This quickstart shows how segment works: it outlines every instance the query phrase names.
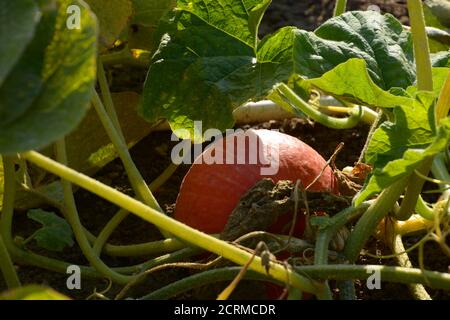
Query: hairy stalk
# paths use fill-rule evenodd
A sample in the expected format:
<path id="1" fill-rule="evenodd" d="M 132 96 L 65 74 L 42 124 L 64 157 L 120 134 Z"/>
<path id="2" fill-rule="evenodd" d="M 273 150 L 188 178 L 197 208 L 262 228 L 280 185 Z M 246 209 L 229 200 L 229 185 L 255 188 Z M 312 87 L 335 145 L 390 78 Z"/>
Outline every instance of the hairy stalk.
<path id="1" fill-rule="evenodd" d="M 320 229 L 316 240 L 315 255 L 315 261 L 314 261 L 316 265 L 324 265 L 328 264 L 328 252 L 329 244 L 335 234 L 344 226 L 349 222 L 353 220 L 358 217 L 365 212 L 373 201 L 368 201 L 363 203 L 357 207 L 352 206 L 345 209 L 340 212 L 331 218 L 326 228 Z"/>
<path id="2" fill-rule="evenodd" d="M 114 126 L 113 122 L 109 117 L 97 93 L 95 93 L 93 101 L 94 106 L 103 125 L 115 147 L 123 163 L 133 188 L 138 196 L 143 199 L 145 203 L 159 211 L 163 212 L 141 175 L 139 171 L 133 162 L 127 146 Z"/>
<path id="3" fill-rule="evenodd" d="M 402 239 L 400 235 L 395 235 L 391 248 L 394 254 L 396 254 L 396 260 L 398 264 L 402 267 L 408 268 L 412 268 L 413 266 L 404 247 Z M 427 292 L 422 284 L 410 284 L 409 286 L 411 293 L 416 299 L 421 300 L 431 300 L 431 298 Z"/>
<path id="4" fill-rule="evenodd" d="M 383 281 L 397 283 L 407 284 L 418 283 L 423 284 L 435 289 L 439 289 L 450 290 L 450 274 L 441 272 L 422 270 L 415 268 L 394 267 L 390 266 L 370 265 L 345 265 L 335 264 L 337 265 L 315 266 L 299 266 L 294 268 L 298 273 L 306 275 L 316 279 L 332 279 L 337 280 L 366 279 L 371 276 L 374 272 L 379 272 Z"/>
<path id="5" fill-rule="evenodd" d="M 130 250 L 126 250 L 128 255 L 136 252 L 141 255 L 155 254 L 156 253 L 173 251 L 183 248 L 184 244 L 174 239 L 167 238 L 168 241 L 158 241 L 135 245 L 129 247 Z M 108 223 L 107 223 L 94 242 L 94 251 L 99 255 L 100 255 L 107 241 L 114 231 L 129 214 L 126 210 L 120 209 Z M 149 188 L 152 192 L 160 188 L 174 173 L 178 166 L 171 163 L 164 171 L 163 173 L 150 183 Z M 168 248 L 167 243 L 170 240 L 176 246 Z M 106 248 L 111 252 L 111 248 Z M 168 251 L 165 250 L 167 249 L 172 249 Z"/>
<path id="6" fill-rule="evenodd" d="M 105 244 L 115 230 L 121 223 L 129 214 L 126 210 L 122 209 L 120 209 L 108 222 L 102 230 L 98 235 L 93 245 L 93 250 L 97 256 L 101 256 L 100 255 Z"/>
<path id="7" fill-rule="evenodd" d="M 401 221 L 405 221 L 409 219 L 414 212 L 421 192 L 425 181 L 423 178 L 413 173 L 410 175 L 408 185 L 403 199 L 399 210 L 395 214 L 396 219 Z M 428 175 L 432 165 L 433 158 L 429 158 L 423 161 L 423 162 L 417 170 L 419 172 L 424 175 Z"/>
<path id="8" fill-rule="evenodd" d="M 66 217 L 73 230 L 76 239 L 81 250 L 86 258 L 92 265 L 95 268 L 106 277 L 111 279 L 112 281 L 124 284 L 128 283 L 133 277 L 123 275 L 116 272 L 109 268 L 97 255 L 92 248 L 84 232 L 83 227 L 79 218 L 74 197 L 71 183 L 63 178 L 61 181 L 63 188 L 65 206 L 67 215 Z M 66 165 L 67 163 L 67 157 L 65 144 L 64 140 L 61 140 L 56 143 L 57 159 L 60 163 Z"/>
<path id="9" fill-rule="evenodd" d="M 229 243 L 203 233 L 169 217 L 158 211 L 104 184 L 83 174 L 73 170 L 37 152 L 32 151 L 22 154 L 27 160 L 42 168 L 91 192 L 135 214 L 139 217 L 155 225 L 160 228 L 168 231 L 177 237 L 187 242 L 219 255 L 240 265 L 245 265 L 251 257 L 251 254 Z M 320 298 L 324 298 L 323 285 L 301 276 L 286 268 L 282 264 L 271 263 L 270 276 L 279 281 L 286 283 L 290 281 L 291 285 L 307 292 L 315 294 Z M 250 265 L 250 269 L 266 275 L 266 273 L 260 257 L 256 257 Z"/>
<path id="10" fill-rule="evenodd" d="M 140 298 L 140 300 L 166 300 L 177 296 L 183 293 L 193 289 L 199 288 L 206 285 L 224 281 L 230 281 L 236 278 L 242 269 L 241 267 L 226 267 L 206 271 L 184 278 L 146 295 Z M 282 284 L 254 271 L 248 270 L 242 278 L 245 280 L 272 282 L 279 285 Z"/>
<path id="11" fill-rule="evenodd" d="M 430 51 L 428 39 L 426 31 L 425 18 L 421 0 L 407 0 L 408 9 L 411 25 L 411 30 L 413 35 L 414 51 L 417 73 L 417 84 L 419 90 L 433 91 L 433 82 L 432 69 L 430 57 Z"/>
<path id="12" fill-rule="evenodd" d="M 421 0 L 408 0 L 407 2 L 411 25 L 411 29 L 413 36 L 415 60 L 416 61 L 417 79 L 417 86 L 419 90 L 429 91 L 433 91 L 433 79 L 429 45 L 428 39 L 426 31 L 425 19 Z M 395 215 L 398 220 L 407 220 L 413 213 L 419 196 L 425 182 L 422 178 L 414 174 L 410 178 L 401 207 Z M 427 176 L 431 168 L 433 159 L 426 159 L 418 170 L 422 174 Z"/>
<path id="13" fill-rule="evenodd" d="M 121 127 L 113 101 L 108 82 L 106 76 L 103 64 L 100 60 L 98 66 L 98 70 L 97 75 L 101 93 L 104 102 L 104 106 L 106 111 L 112 122 L 118 134 L 121 138 L 124 144 L 126 140 L 123 134 Z"/>
<path id="14" fill-rule="evenodd" d="M 12 227 L 16 189 L 16 183 L 14 163 L 13 159 L 9 157 L 3 156 L 4 176 L 5 186 L 4 190 L 3 209 L 0 224 L 0 233 L 2 236 L 5 246 L 15 261 L 24 264 L 29 264 L 55 271 L 65 273 L 70 263 L 67 263 L 28 252 L 16 246 L 12 237 Z M 91 268 L 85 267 L 81 267 L 84 276 L 89 277 L 98 277 L 98 273 Z"/>
<path id="15" fill-rule="evenodd" d="M 358 159 L 358 163 L 363 163 L 365 156 L 369 147 L 370 141 L 371 141 L 376 130 L 381 119 L 382 115 L 382 109 L 378 110 L 376 118 L 374 120 L 371 125 L 366 141 Z"/>
<path id="16" fill-rule="evenodd" d="M 349 261 L 351 262 L 355 262 L 366 242 L 375 230 L 379 223 L 394 206 L 394 205 L 405 189 L 408 182 L 407 177 L 399 180 L 383 191 L 374 203 L 373 202 L 357 223 L 354 229 L 347 240 L 344 252 Z"/>
<path id="17" fill-rule="evenodd" d="M 338 16 L 342 14 L 346 11 L 347 1 L 348 0 L 336 0 L 336 2 L 333 14 L 334 17 Z"/>
<path id="18" fill-rule="evenodd" d="M 173 238 L 167 238 L 167 239 L 145 243 L 129 245 L 116 245 L 106 244 L 103 250 L 105 254 L 116 257 L 140 257 L 144 256 L 161 254 L 176 251 L 186 247 L 185 243 L 177 239 Z"/>
<path id="19" fill-rule="evenodd" d="M 109 117 L 97 93 L 95 92 L 93 100 L 93 104 L 104 127 L 108 135 L 115 147 L 121 160 L 122 160 L 130 182 L 138 198 L 143 199 L 144 203 L 161 212 L 164 212 L 154 197 L 145 181 L 133 161 L 129 152 L 127 145 Z M 165 230 L 161 230 L 161 233 L 167 238 L 171 237 Z"/>
<path id="20" fill-rule="evenodd" d="M 21 286 L 20 281 L 12 261 L 6 246 L 4 242 L 1 233 L 0 235 L 0 270 L 2 273 L 5 281 L 9 289 L 15 288 Z"/>
<path id="21" fill-rule="evenodd" d="M 369 203 L 366 202 L 357 207 L 352 206 L 345 209 L 340 212 L 331 218 L 329 223 L 326 228 L 320 229 L 319 230 L 316 240 L 315 254 L 314 259 L 315 257 L 314 264 L 317 265 L 328 265 L 328 252 L 329 244 L 333 237 L 338 231 L 341 228 L 347 223 L 360 215 L 369 207 Z M 338 283 L 345 289 L 344 292 L 348 293 L 345 297 L 341 295 L 341 298 L 354 299 L 354 286 L 352 281 L 347 281 Z M 329 282 L 326 282 L 327 287 Z"/>
<path id="22" fill-rule="evenodd" d="M 4 243 L 7 249 L 18 264 L 31 265 L 45 269 L 61 273 L 66 273 L 67 268 L 74 263 L 57 260 L 26 251 L 16 246 L 12 239 L 12 219 L 14 211 L 15 193 L 16 189 L 14 164 L 12 159 L 5 157 L 4 164 L 5 184 L 3 209 L 0 226 L 0 232 L 5 240 Z M 177 261 L 177 259 L 183 259 L 198 253 L 199 249 L 187 248 L 163 256 L 135 266 L 112 268 L 115 272 L 129 274 L 138 273 L 146 268 L 155 266 L 164 263 Z M 148 244 L 128 246 L 111 246 L 112 253 L 118 256 L 127 256 L 127 253 L 135 256 L 142 255 L 142 252 L 151 251 L 152 242 Z M 179 247 L 186 246 L 178 241 L 173 239 L 168 239 L 156 244 L 167 251 L 175 251 Z M 80 266 L 83 277 L 90 278 L 102 278 L 104 276 L 91 267 L 84 266 Z M 1 262 L 7 261 L 3 257 Z"/>
<path id="23" fill-rule="evenodd" d="M 317 122 L 328 127 L 336 129 L 347 129 L 355 127 L 361 120 L 364 116 L 364 109 L 361 107 L 357 107 L 353 108 L 351 112 L 349 117 L 345 118 L 336 118 L 325 114 L 321 112 L 316 108 L 310 105 L 306 102 L 300 97 L 292 90 L 286 85 L 282 83 L 283 84 L 278 85 L 276 89 L 280 96 L 284 98 L 286 103 L 290 105 L 294 105 L 296 109 L 299 110 L 312 119 Z"/>
<path id="24" fill-rule="evenodd" d="M 416 283 L 424 283 L 428 280 L 431 286 L 437 289 L 450 290 L 450 274 L 428 271 L 422 271 L 418 269 L 412 268 L 391 267 L 375 265 L 360 266 L 352 265 L 327 265 L 325 266 L 308 266 L 294 267 L 298 272 L 307 276 L 316 278 L 342 280 L 366 279 L 373 274 L 374 270 L 378 271 L 384 281 L 407 284 Z M 239 267 L 226 267 L 224 268 L 210 270 L 188 277 L 157 290 L 142 297 L 143 300 L 160 300 L 173 298 L 181 294 L 190 290 L 221 281 L 229 281 L 235 278 L 242 269 Z M 279 284 L 279 283 L 252 271 L 248 271 L 243 279 L 257 281 L 270 281 Z"/>
<path id="25" fill-rule="evenodd" d="M 130 266 L 113 268 L 115 271 L 126 274 L 139 274 L 160 265 L 171 263 L 174 263 L 180 261 L 185 260 L 202 252 L 202 250 L 197 248 L 189 247 L 170 253 L 164 255 L 134 266 Z"/>

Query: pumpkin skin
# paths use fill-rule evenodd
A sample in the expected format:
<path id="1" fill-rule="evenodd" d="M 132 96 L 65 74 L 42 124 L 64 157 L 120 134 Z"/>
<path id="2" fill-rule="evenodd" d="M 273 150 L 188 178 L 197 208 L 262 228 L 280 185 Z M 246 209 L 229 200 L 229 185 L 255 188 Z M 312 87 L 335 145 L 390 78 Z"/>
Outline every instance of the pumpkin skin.
<path id="1" fill-rule="evenodd" d="M 206 233 L 221 233 L 226 225 L 229 216 L 238 203 L 240 199 L 254 184 L 263 178 L 270 178 L 276 182 L 280 180 L 290 180 L 294 182 L 299 178 L 305 187 L 310 184 L 321 172 L 326 165 L 325 159 L 312 148 L 297 138 L 279 132 L 262 129 L 250 129 L 245 132 L 239 131 L 209 145 L 207 149 L 197 158 L 184 178 L 177 198 L 174 218 L 179 221 Z M 331 168 L 327 167 L 320 178 L 310 187 L 309 191 L 327 191 L 338 194 L 338 185 Z M 284 215 L 268 230 L 272 232 L 281 232 L 286 223 L 291 220 L 290 215 Z M 298 217 L 297 223 L 294 235 L 300 238 L 303 234 L 304 224 L 304 218 Z M 271 165 L 276 168 L 278 163 L 278 172 L 267 172 L 267 168 Z M 265 155 L 252 162 L 251 154 Z M 222 159 L 223 164 L 211 163 L 215 159 Z M 230 164 L 225 163 L 228 157 L 234 163 Z M 245 144 L 238 144 L 239 139 L 245 140 Z"/>

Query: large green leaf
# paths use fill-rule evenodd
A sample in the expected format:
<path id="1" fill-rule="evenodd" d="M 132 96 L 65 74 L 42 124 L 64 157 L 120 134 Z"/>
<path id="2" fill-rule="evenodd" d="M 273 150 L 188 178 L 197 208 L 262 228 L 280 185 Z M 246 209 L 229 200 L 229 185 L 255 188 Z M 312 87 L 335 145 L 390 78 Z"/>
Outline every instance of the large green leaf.
<path id="1" fill-rule="evenodd" d="M 350 100 L 358 104 L 379 107 L 391 108 L 399 105 L 412 104 L 414 99 L 402 96 L 397 96 L 389 92 L 382 89 L 374 83 L 372 79 L 369 75 L 365 60 L 352 58 L 336 67 L 319 78 L 308 80 L 307 82 L 324 91 L 334 96 Z"/>
<path id="2" fill-rule="evenodd" d="M 99 21 L 100 29 L 100 43 L 105 47 L 111 47 L 124 29 L 126 28 L 131 20 L 133 9 L 131 0 L 85 0 L 90 6 L 92 10 L 96 15 Z"/>
<path id="3" fill-rule="evenodd" d="M 433 67 L 450 67 L 450 51 L 442 51 L 431 55 L 431 58 Z"/>
<path id="4" fill-rule="evenodd" d="M 179 0 L 176 15 L 169 27 L 152 62 L 145 85 L 142 115 L 151 122 L 161 118 L 167 118 L 173 130 L 182 129 L 187 131 L 177 133 L 182 138 L 201 139 L 201 131 L 195 128 L 194 121 L 201 120 L 204 128 L 214 127 L 223 130 L 233 126 L 232 109 L 261 92 L 265 91 L 276 82 L 271 81 L 275 66 L 270 63 L 258 63 L 256 55 L 257 34 L 259 22 L 271 0 L 230 0 L 224 5 L 223 1 L 199 0 L 190 1 Z"/>
<path id="5" fill-rule="evenodd" d="M 411 174 L 420 166 L 423 161 L 432 157 L 447 148 L 450 138 L 450 118 L 446 118 L 440 122 L 440 126 L 433 140 L 427 145 L 424 143 L 430 139 L 428 137 L 416 143 L 415 146 L 412 140 L 410 147 L 403 153 L 402 157 L 389 162 L 382 168 L 376 168 L 367 184 L 356 199 L 355 205 L 358 205 L 370 196 L 375 194 L 388 187 L 398 180 Z"/>
<path id="6" fill-rule="evenodd" d="M 366 61 L 369 73 L 375 83 L 383 89 L 387 90 L 393 87 L 405 88 L 414 83 L 416 77 L 413 54 L 413 47 L 411 34 L 403 29 L 401 23 L 389 14 L 382 15 L 374 11 L 356 11 L 343 14 L 324 23 L 315 32 L 297 31 L 294 51 L 295 55 L 296 71 L 307 78 L 316 78 L 331 70 L 335 67 L 351 58 L 360 58 Z"/>
<path id="7" fill-rule="evenodd" d="M 450 28 L 450 0 L 424 0 L 424 8 L 427 25 L 435 27 L 442 29 L 446 29 Z"/>
<path id="8" fill-rule="evenodd" d="M 54 213 L 45 211 L 40 209 L 36 209 L 28 211 L 28 217 L 33 220 L 42 224 L 42 228 L 36 231 L 33 236 L 39 246 L 45 249 L 53 251 L 62 251 L 67 246 L 73 246 L 74 243 L 72 229 L 65 219 L 61 218 Z"/>
<path id="9" fill-rule="evenodd" d="M 313 33 L 299 30 L 293 27 L 285 27 L 259 42 L 256 36 L 259 22 L 270 1 L 245 1 L 231 0 L 226 7 L 221 1 L 178 1 L 177 15 L 169 22 L 159 48 L 153 58 L 145 85 L 142 115 L 151 122 L 161 118 L 168 119 L 172 129 L 187 129 L 176 133 L 182 138 L 199 138 L 201 131 L 194 128 L 194 120 L 202 120 L 203 130 L 212 127 L 224 130 L 233 125 L 232 110 L 240 104 L 266 96 L 276 83 L 288 80 L 294 73 L 306 78 L 317 78 L 349 59 L 358 58 L 365 60 L 368 71 L 364 72 L 365 81 L 375 95 L 383 91 L 376 89 L 375 84 L 385 91 L 394 87 L 405 88 L 415 83 L 415 72 L 411 36 L 394 17 L 373 12 L 350 12 L 330 20 Z M 375 101 L 391 107 L 404 100 L 386 92 Z"/>
<path id="10" fill-rule="evenodd" d="M 0 37 L 1 41 L 0 50 L 0 86 L 4 79 L 20 57 L 31 39 L 34 33 L 37 24 L 40 18 L 40 13 L 37 6 L 33 0 L 12 1 L 6 0 L 0 0 Z"/>
<path id="11" fill-rule="evenodd" d="M 96 75 L 97 35 L 97 21 L 87 7 L 82 6 L 82 2 L 77 2 L 81 10 L 81 29 L 70 30 L 66 27 L 67 7 L 75 2 L 67 0 L 54 0 L 45 2 L 41 9 L 42 16 L 33 38 L 18 61 L 0 88 L 0 153 L 16 153 L 42 147 L 62 137 L 75 128 L 85 114 L 92 93 Z"/>
<path id="12" fill-rule="evenodd" d="M 365 158 L 366 162 L 373 165 L 376 168 L 382 168 L 390 161 L 401 158 L 404 153 L 407 149 L 420 149 L 427 145 L 434 139 L 435 133 L 433 129 L 435 120 L 434 117 L 434 108 L 431 108 L 435 101 L 435 94 L 428 93 L 419 93 L 413 104 L 394 108 L 395 123 L 388 121 L 384 122 L 375 132 L 370 142 Z"/>

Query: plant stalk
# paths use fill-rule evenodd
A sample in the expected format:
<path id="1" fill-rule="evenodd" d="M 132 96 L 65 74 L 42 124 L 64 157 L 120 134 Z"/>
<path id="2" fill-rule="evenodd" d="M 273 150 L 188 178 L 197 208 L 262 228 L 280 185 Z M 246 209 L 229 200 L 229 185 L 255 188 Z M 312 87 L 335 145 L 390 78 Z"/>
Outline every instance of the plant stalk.
<path id="1" fill-rule="evenodd" d="M 98 181 L 71 169 L 45 156 L 33 151 L 22 154 L 27 160 L 44 169 L 93 193 L 131 212 L 162 229 L 166 230 L 183 240 L 194 245 L 219 255 L 240 265 L 245 265 L 252 256 L 251 254 L 227 242 L 218 239 L 194 229 L 180 222 L 175 220 L 152 208 Z M 285 283 L 290 282 L 292 286 L 299 288 L 303 291 L 315 294 L 320 298 L 324 296 L 323 285 L 306 278 L 286 269 L 284 265 L 271 263 L 270 276 L 275 279 Z M 262 264 L 261 257 L 256 257 L 249 268 L 262 274 L 266 274 L 266 269 Z"/>
<path id="2" fill-rule="evenodd" d="M 339 129 L 347 129 L 355 127 L 361 120 L 364 116 L 364 109 L 358 106 L 351 110 L 349 117 L 345 118 L 336 118 L 325 114 L 321 112 L 316 108 L 310 105 L 306 102 L 285 84 L 281 83 L 276 89 L 280 96 L 286 100 L 285 103 L 293 105 L 295 109 L 299 110 L 315 121 L 321 124 L 330 128 Z"/>
<path id="3" fill-rule="evenodd" d="M 132 280 L 133 277 L 122 275 L 110 269 L 98 256 L 92 248 L 84 232 L 84 230 L 78 215 L 78 212 L 73 194 L 72 185 L 68 180 L 62 179 L 61 181 L 63 188 L 65 208 L 66 208 L 66 218 L 71 226 L 78 244 L 83 254 L 93 267 L 106 277 L 118 283 L 125 284 Z M 67 165 L 68 160 L 67 159 L 66 149 L 64 140 L 61 140 L 56 143 L 56 150 L 57 160 L 62 164 Z"/>
<path id="4" fill-rule="evenodd" d="M 410 260 L 403 244 L 402 237 L 397 234 L 394 238 L 392 245 L 391 243 L 391 248 L 394 254 L 397 254 L 396 259 L 398 264 L 402 267 L 409 268 L 414 268 Z M 410 284 L 409 286 L 411 294 L 418 300 L 431 300 L 431 298 L 427 292 L 422 284 Z"/>
<path id="5" fill-rule="evenodd" d="M 407 186 L 408 181 L 407 177 L 399 180 L 383 191 L 377 199 L 371 205 L 358 221 L 354 229 L 347 240 L 344 252 L 350 262 L 355 262 L 366 242 L 375 230 L 378 225 L 381 221 L 394 206 L 394 205 L 401 195 Z"/>
<path id="6" fill-rule="evenodd" d="M 423 91 L 433 91 L 433 82 L 432 67 L 430 57 L 430 51 L 426 28 L 424 13 L 421 0 L 408 0 L 407 2 L 411 25 L 411 29 L 413 37 L 415 59 L 416 63 L 417 83 L 418 90 Z M 407 220 L 413 213 L 419 196 L 425 183 L 424 179 L 414 174 L 410 176 L 410 178 L 401 207 L 395 215 L 398 220 Z M 420 168 L 417 170 L 423 175 L 427 176 L 431 168 L 433 158 L 424 161 Z"/>
<path id="7" fill-rule="evenodd" d="M 347 1 L 348 0 L 336 0 L 335 9 L 334 7 L 333 17 L 335 17 L 339 16 L 345 12 L 346 11 Z"/>
<path id="8" fill-rule="evenodd" d="M 0 270 L 2 273 L 6 283 L 9 289 L 15 288 L 21 286 L 20 281 L 12 261 L 6 246 L 4 242 L 1 233 L 0 235 Z"/>

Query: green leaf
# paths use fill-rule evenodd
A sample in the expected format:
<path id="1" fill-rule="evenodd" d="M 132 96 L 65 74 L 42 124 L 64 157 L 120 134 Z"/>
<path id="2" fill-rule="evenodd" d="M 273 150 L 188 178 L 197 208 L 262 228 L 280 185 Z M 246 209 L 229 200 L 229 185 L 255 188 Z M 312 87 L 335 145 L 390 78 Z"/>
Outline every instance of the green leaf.
<path id="1" fill-rule="evenodd" d="M 43 147 L 62 137 L 75 128 L 86 112 L 93 91 L 96 74 L 96 57 L 97 23 L 91 12 L 79 2 L 82 23 L 80 30 L 70 30 L 66 27 L 67 7 L 75 2 L 67 0 L 46 1 L 41 8 L 42 16 L 33 38 L 20 58 L 0 88 L 0 153 L 15 153 Z"/>
<path id="2" fill-rule="evenodd" d="M 392 161 L 388 163 L 382 168 L 376 168 L 367 184 L 358 196 L 355 202 L 355 206 L 361 204 L 364 200 L 373 195 L 388 187 L 400 179 L 413 173 L 413 171 L 419 167 L 423 161 L 432 157 L 438 153 L 446 149 L 450 139 L 450 118 L 447 118 L 442 121 L 435 137 L 427 147 L 422 143 L 418 143 L 417 147 L 412 146 L 406 150 L 401 158 Z M 425 139 L 419 142 L 424 142 L 428 139 Z"/>
<path id="3" fill-rule="evenodd" d="M 1 0 L 0 11 L 0 37 L 1 41 L 0 52 L 0 85 L 2 84 L 5 78 L 14 66 L 22 54 L 33 35 L 37 24 L 40 18 L 40 14 L 37 6 L 33 0 L 11 1 Z"/>
<path id="4" fill-rule="evenodd" d="M 443 51 L 431 55 L 431 58 L 433 67 L 446 67 L 450 68 L 450 51 Z"/>
<path id="5" fill-rule="evenodd" d="M 0 294 L 0 300 L 71 300 L 68 297 L 50 288 L 42 286 L 34 285 L 30 285 L 24 287 L 16 288 Z"/>
<path id="6" fill-rule="evenodd" d="M 365 60 L 352 58 L 336 67 L 319 78 L 307 80 L 307 82 L 328 93 L 334 96 L 343 98 L 358 104 L 376 107 L 392 108 L 399 105 L 413 103 L 413 99 L 403 96 L 398 96 L 382 89 L 374 83 L 368 72 Z"/>
<path id="7" fill-rule="evenodd" d="M 92 10 L 96 15 L 98 19 L 100 27 L 100 42 L 105 48 L 110 48 L 118 38 L 121 33 L 128 25 L 131 20 L 133 9 L 131 0 L 86 0 Z"/>
<path id="8" fill-rule="evenodd" d="M 258 63 L 256 54 L 257 32 L 258 26 L 264 12 L 270 2 L 269 0 L 229 0 L 226 6 L 219 1 L 208 0 L 204 1 L 200 0 L 190 1 L 178 0 L 177 14 L 169 26 L 153 59 L 144 88 L 142 114 L 147 120 L 152 122 L 162 118 L 167 118 L 173 130 L 184 129 L 175 133 L 181 138 L 190 138 L 200 142 L 202 138 L 202 130 L 195 127 L 194 121 L 202 120 L 203 129 L 216 128 L 223 130 L 232 126 L 234 122 L 232 115 L 233 108 L 266 91 L 276 83 L 273 74 L 277 68 L 276 64 L 268 62 Z"/>
<path id="9" fill-rule="evenodd" d="M 424 3 L 424 9 L 426 21 L 428 26 L 439 28 L 444 30 L 450 28 L 450 2 L 447 0 L 425 0 Z"/>
<path id="10" fill-rule="evenodd" d="M 203 129 L 216 128 L 223 130 L 233 125 L 232 110 L 245 102 L 266 97 L 275 84 L 288 81 L 294 73 L 306 78 L 316 78 L 352 58 L 364 59 L 369 70 L 363 73 L 372 95 L 380 93 L 375 84 L 385 91 L 393 87 L 406 88 L 415 82 L 415 72 L 411 36 L 394 17 L 373 12 L 350 12 L 328 21 L 314 33 L 299 30 L 293 27 L 283 28 L 259 42 L 256 36 L 259 22 L 270 1 L 246 1 L 230 0 L 228 6 L 222 6 L 220 1 L 180 1 L 174 17 L 169 21 L 159 48 L 153 58 L 144 88 L 142 114 L 146 120 L 153 122 L 162 118 L 167 118 L 173 130 L 184 129 L 175 133 L 182 138 L 200 139 L 202 130 L 194 125 L 195 120 L 202 121 Z M 406 101 L 408 97 L 397 97 L 387 92 L 377 99 L 390 107 Z"/>
<path id="11" fill-rule="evenodd" d="M 35 232 L 32 237 L 36 240 L 38 245 L 42 248 L 53 251 L 62 251 L 67 246 L 73 246 L 74 243 L 72 229 L 65 219 L 61 218 L 54 213 L 45 211 L 40 209 L 33 210 L 30 210 L 27 215 L 29 218 L 42 224 L 44 226 Z"/>
<path id="12" fill-rule="evenodd" d="M 382 124 L 375 132 L 370 142 L 365 158 L 366 162 L 373 165 L 376 168 L 382 168 L 390 161 L 401 158 L 404 153 L 407 149 L 421 149 L 433 141 L 435 136 L 434 127 L 434 110 L 433 105 L 435 101 L 434 93 L 420 92 L 412 104 L 394 108 L 395 123 L 387 121 Z"/>
<path id="13" fill-rule="evenodd" d="M 416 78 L 413 54 L 413 46 L 410 32 L 404 30 L 400 22 L 389 14 L 382 15 L 374 11 L 356 11 L 343 14 L 327 21 L 314 32 L 309 32 L 300 30 L 296 35 L 294 51 L 294 57 L 296 65 L 296 71 L 307 78 L 318 78 L 338 65 L 352 58 L 360 58 L 366 61 L 369 73 L 375 83 L 385 90 L 395 87 L 405 88 L 413 84 Z"/>

